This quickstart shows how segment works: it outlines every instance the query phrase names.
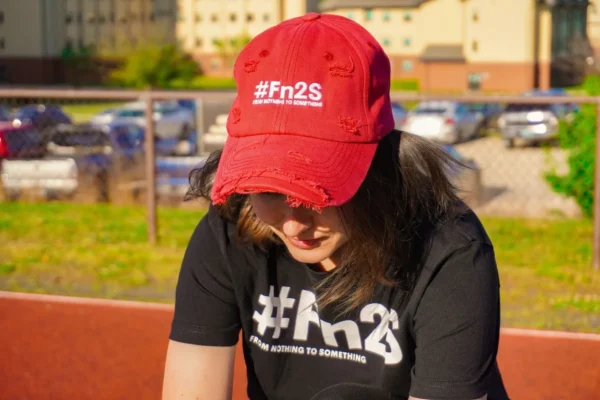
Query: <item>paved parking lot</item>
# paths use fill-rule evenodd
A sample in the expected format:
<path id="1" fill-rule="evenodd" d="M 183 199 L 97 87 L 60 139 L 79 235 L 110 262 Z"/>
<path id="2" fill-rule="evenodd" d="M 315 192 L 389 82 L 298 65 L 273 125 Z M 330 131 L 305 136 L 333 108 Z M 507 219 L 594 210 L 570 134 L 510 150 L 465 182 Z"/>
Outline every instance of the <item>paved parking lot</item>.
<path id="1" fill-rule="evenodd" d="M 534 147 L 506 149 L 499 138 L 493 137 L 487 137 L 457 145 L 456 149 L 462 154 L 475 160 L 480 165 L 484 190 L 482 204 L 475 209 L 482 215 L 495 215 L 537 217 L 555 216 L 559 215 L 573 217 L 581 215 L 578 207 L 574 201 L 553 192 L 544 180 L 543 175 L 549 168 L 551 162 L 556 163 L 558 170 L 563 173 L 566 169 L 566 160 L 567 156 L 564 151 L 556 148 L 548 150 L 538 147 Z"/>

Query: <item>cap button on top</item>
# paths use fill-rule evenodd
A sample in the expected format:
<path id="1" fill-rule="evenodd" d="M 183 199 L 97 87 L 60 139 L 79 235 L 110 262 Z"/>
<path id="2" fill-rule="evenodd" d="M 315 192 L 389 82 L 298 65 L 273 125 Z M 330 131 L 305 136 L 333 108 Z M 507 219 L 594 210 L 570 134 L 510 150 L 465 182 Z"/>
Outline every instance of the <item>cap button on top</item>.
<path id="1" fill-rule="evenodd" d="M 321 14 L 315 12 L 311 12 L 307 14 L 301 18 L 305 21 L 313 21 L 318 19 L 321 18 Z"/>

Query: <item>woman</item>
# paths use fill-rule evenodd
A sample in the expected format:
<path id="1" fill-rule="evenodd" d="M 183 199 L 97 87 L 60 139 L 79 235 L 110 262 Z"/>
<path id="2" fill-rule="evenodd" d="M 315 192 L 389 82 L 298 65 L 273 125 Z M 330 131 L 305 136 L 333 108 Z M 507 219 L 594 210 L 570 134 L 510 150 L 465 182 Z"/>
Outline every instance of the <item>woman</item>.
<path id="1" fill-rule="evenodd" d="M 361 26 L 341 16 L 310 14 L 278 24 L 252 40 L 237 59 L 234 73 L 238 91 L 227 122 L 229 136 L 222 153 L 214 153 L 202 168 L 192 173 L 189 198 L 207 198 L 213 203 L 191 238 L 180 273 L 166 366 L 163 399 L 230 399 L 235 346 L 241 334 L 248 373 L 249 399 L 507 399 L 496 363 L 499 332 L 499 282 L 492 244 L 476 216 L 460 201 L 446 175 L 459 166 L 436 145 L 418 137 L 395 130 L 390 101 L 390 62 L 381 47 Z"/>

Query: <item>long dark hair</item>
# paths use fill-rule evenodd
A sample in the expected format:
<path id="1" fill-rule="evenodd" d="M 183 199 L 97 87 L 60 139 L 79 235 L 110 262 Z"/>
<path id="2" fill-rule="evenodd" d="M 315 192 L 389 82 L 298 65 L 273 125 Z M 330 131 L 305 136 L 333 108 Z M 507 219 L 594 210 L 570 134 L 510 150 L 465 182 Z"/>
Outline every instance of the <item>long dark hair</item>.
<path id="1" fill-rule="evenodd" d="M 415 135 L 394 130 L 380 142 L 368 173 L 357 193 L 349 202 L 341 207 L 341 213 L 351 233 L 340 264 L 318 287 L 319 291 L 318 303 L 321 309 L 334 303 L 338 312 L 345 313 L 361 305 L 371 297 L 377 285 L 400 285 L 403 290 L 410 292 L 424 248 L 427 232 L 456 213 L 460 204 L 457 189 L 450 180 L 448 172 L 456 172 L 458 168 L 466 167 L 443 150 L 439 145 Z M 242 239 L 251 241 L 265 251 L 278 240 L 268 227 L 255 217 L 247 195 L 233 194 L 218 208 L 223 218 L 236 222 L 238 236 Z M 222 153 L 218 151 L 211 154 L 203 166 L 190 173 L 190 186 L 185 199 L 203 198 L 209 201 L 213 178 Z"/>

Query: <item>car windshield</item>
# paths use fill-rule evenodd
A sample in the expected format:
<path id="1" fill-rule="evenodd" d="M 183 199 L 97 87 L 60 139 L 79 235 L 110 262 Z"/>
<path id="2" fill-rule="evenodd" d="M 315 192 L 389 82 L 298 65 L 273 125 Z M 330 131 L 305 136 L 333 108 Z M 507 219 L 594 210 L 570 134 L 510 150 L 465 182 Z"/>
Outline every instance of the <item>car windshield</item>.
<path id="1" fill-rule="evenodd" d="M 552 104 L 510 104 L 506 107 L 505 111 L 510 112 L 533 111 L 552 111 Z"/>
<path id="2" fill-rule="evenodd" d="M 17 119 L 31 118 L 35 116 L 38 113 L 37 108 L 27 107 L 25 107 L 20 109 L 15 112 L 14 117 Z"/>
<path id="3" fill-rule="evenodd" d="M 447 108 L 427 107 L 423 107 L 421 108 L 417 108 L 415 111 L 416 114 L 441 114 L 446 113 L 448 109 Z"/>
<path id="4" fill-rule="evenodd" d="M 130 118 L 134 117 L 135 118 L 144 117 L 144 110 L 130 109 L 123 109 L 117 114 L 119 118 L 120 117 Z"/>
<path id="5" fill-rule="evenodd" d="M 59 146 L 80 147 L 89 147 L 110 145 L 110 143 L 105 133 L 97 131 L 81 132 L 63 132 L 59 131 L 54 134 L 52 138 L 52 142 Z"/>

